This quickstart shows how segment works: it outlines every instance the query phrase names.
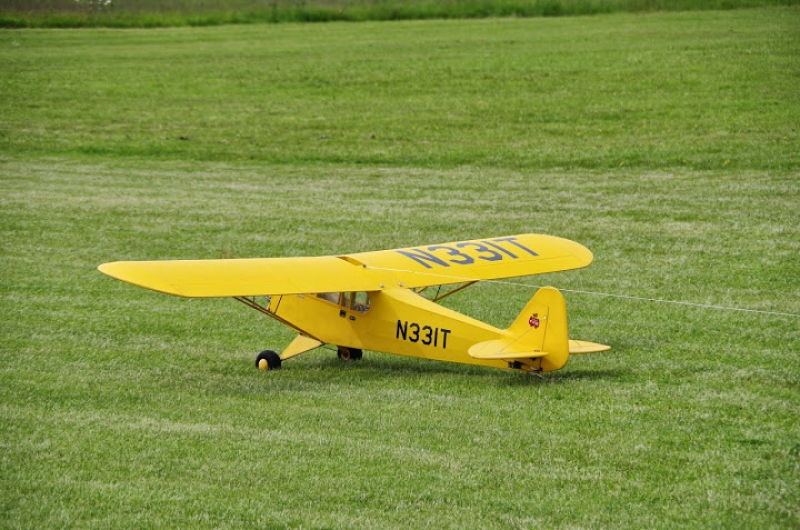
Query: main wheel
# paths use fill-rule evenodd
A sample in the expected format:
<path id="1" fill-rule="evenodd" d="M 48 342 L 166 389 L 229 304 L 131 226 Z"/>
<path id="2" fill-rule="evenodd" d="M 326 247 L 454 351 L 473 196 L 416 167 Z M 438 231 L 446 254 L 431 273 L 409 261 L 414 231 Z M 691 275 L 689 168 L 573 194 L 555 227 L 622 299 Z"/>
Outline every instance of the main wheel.
<path id="1" fill-rule="evenodd" d="M 256 367 L 262 370 L 276 370 L 281 368 L 281 358 L 275 351 L 269 350 L 265 350 L 258 355 L 255 362 Z"/>
<path id="2" fill-rule="evenodd" d="M 340 360 L 349 361 L 354 361 L 362 359 L 363 353 L 361 349 L 352 348 L 346 347 L 338 347 L 337 354 Z"/>

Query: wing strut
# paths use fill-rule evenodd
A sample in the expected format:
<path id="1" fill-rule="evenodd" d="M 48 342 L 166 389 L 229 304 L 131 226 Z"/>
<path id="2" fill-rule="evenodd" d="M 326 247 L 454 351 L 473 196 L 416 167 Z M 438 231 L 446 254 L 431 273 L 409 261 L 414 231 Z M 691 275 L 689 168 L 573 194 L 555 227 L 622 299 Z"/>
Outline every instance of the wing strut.
<path id="1" fill-rule="evenodd" d="M 436 302 L 442 299 L 462 290 L 478 282 L 476 281 L 471 281 L 464 284 L 445 293 L 437 296 L 431 301 Z"/>
<path id="2" fill-rule="evenodd" d="M 257 302 L 255 297 L 232 297 L 236 300 L 243 303 L 249 307 L 258 311 L 270 317 L 274 317 L 274 314 L 270 312 L 268 308 L 269 302 L 269 297 L 267 300 L 267 307 Z"/>
<path id="3" fill-rule="evenodd" d="M 444 293 L 445 294 L 439 294 L 442 286 L 440 284 L 438 287 L 436 296 L 429 300 L 433 302 L 437 302 L 470 286 L 478 282 L 478 280 L 474 280 L 463 284 L 460 286 Z M 416 291 L 418 295 L 428 287 L 425 287 Z"/>
<path id="4" fill-rule="evenodd" d="M 237 296 L 232 298 L 261 313 L 274 319 L 299 333 L 314 338 L 305 331 L 295 326 L 295 325 L 279 316 L 277 313 L 269 310 L 270 297 L 267 297 L 267 306 L 263 305 L 256 300 L 256 297 L 245 297 Z"/>

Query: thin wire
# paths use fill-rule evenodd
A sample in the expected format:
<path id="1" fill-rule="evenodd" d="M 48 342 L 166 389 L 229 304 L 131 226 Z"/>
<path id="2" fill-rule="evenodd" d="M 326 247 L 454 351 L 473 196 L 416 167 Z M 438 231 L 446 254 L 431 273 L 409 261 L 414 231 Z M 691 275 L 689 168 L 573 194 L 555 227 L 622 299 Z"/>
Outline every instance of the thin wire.
<path id="1" fill-rule="evenodd" d="M 559 289 L 560 291 L 581 294 L 589 294 L 599 296 L 638 301 L 643 301 L 709 309 L 778 316 L 800 318 L 800 314 L 794 313 L 733 307 L 663 299 L 632 296 L 573 289 Z M 525 283 L 493 279 L 479 281 L 534 288 L 541 288 L 541 286 L 533 285 Z M 439 275 L 427 272 L 422 274 L 430 276 L 440 276 L 447 279 L 449 282 L 456 281 L 475 281 L 475 278 L 466 277 L 462 278 L 448 275 Z M 417 271 L 410 271 L 406 270 L 374 267 L 368 267 L 375 270 L 382 270 L 395 272 L 414 273 Z"/>
<path id="2" fill-rule="evenodd" d="M 709 309 L 731 311 L 760 314 L 776 316 L 783 316 L 796 318 L 800 318 L 800 314 L 784 312 L 762 310 L 697 303 L 691 302 L 633 296 L 582 290 L 568 289 L 559 289 L 560 291 L 573 293 L 586 294 L 630 300 L 662 303 Z M 518 282 L 512 282 L 500 280 L 489 280 L 487 281 L 517 286 L 523 286 L 535 288 L 541 288 L 541 286 L 534 285 Z"/>

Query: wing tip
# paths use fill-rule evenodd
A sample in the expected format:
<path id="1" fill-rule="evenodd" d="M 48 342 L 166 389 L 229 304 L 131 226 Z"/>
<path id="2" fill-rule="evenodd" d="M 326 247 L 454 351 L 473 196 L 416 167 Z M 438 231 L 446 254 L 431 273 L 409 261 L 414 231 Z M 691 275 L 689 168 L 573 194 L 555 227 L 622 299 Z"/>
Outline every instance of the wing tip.
<path id="1" fill-rule="evenodd" d="M 139 287 L 166 294 L 177 296 L 186 297 L 186 293 L 180 291 L 169 283 L 148 272 L 146 268 L 139 266 L 145 262 L 122 261 L 103 263 L 97 267 L 101 273 L 118 280 Z"/>
<path id="2" fill-rule="evenodd" d="M 549 236 L 564 250 L 574 257 L 580 262 L 582 267 L 589 266 L 593 261 L 594 257 L 592 252 L 584 245 L 573 240 L 568 239 L 556 236 Z"/>

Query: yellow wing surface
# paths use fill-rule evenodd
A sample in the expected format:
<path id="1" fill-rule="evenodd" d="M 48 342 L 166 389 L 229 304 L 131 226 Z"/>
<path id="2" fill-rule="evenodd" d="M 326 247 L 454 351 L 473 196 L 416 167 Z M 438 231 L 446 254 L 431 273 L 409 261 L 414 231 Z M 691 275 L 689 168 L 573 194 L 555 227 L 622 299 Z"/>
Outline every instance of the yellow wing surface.
<path id="1" fill-rule="evenodd" d="M 186 297 L 224 297 L 292 294 L 346 291 L 372 291 L 380 289 L 380 284 L 366 274 L 362 267 L 357 267 L 340 258 L 329 257 L 199 260 L 138 261 L 105 263 L 99 267 L 100 271 L 119 280 L 159 292 Z"/>
<path id="2" fill-rule="evenodd" d="M 582 268 L 590 264 L 594 257 L 586 247 L 572 241 L 548 235 L 523 234 L 519 235 L 336 256 L 213 260 L 132 261 L 107 263 L 100 266 L 100 271 L 114 278 L 151 290 L 184 297 L 223 297 L 273 295 L 348 291 L 374 291 L 393 288 L 410 288 L 515 277 Z"/>

